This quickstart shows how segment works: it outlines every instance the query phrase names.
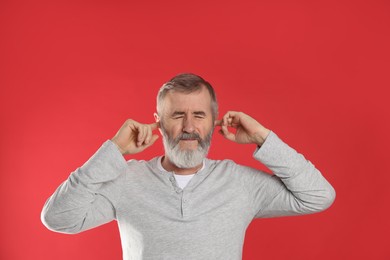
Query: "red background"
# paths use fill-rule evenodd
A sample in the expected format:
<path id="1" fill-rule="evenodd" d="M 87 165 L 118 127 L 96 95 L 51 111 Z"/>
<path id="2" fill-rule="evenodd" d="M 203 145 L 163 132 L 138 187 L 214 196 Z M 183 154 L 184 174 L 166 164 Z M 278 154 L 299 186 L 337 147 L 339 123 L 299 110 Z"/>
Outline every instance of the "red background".
<path id="1" fill-rule="evenodd" d="M 40 223 L 40 212 L 45 201 L 63 180 L 94 153 L 104 141 L 112 137 L 127 117 L 146 123 L 153 122 L 156 92 L 163 82 L 180 72 L 195 72 L 214 84 L 220 103 L 220 114 L 230 110 L 244 111 L 275 132 L 286 142 L 304 154 L 321 170 L 337 191 L 337 199 L 330 209 L 322 213 L 309 216 L 256 220 L 248 228 L 244 248 L 244 259 L 390 259 L 389 236 L 389 138 L 389 96 L 386 90 L 389 86 L 390 50 L 390 1 L 384 1 L 182 1 L 110 1 L 106 0 L 62 1 L 4 1 L 0 2 L 0 102 L 1 116 L 0 139 L 0 196 L 1 212 L 0 259 L 121 259 L 120 237 L 115 222 L 78 235 L 66 235 L 50 232 Z M 210 158 L 230 158 L 242 164 L 257 166 L 251 156 L 254 147 L 232 144 L 215 134 L 210 154 Z M 136 158 L 148 159 L 162 153 L 163 149 L 160 142 Z"/>

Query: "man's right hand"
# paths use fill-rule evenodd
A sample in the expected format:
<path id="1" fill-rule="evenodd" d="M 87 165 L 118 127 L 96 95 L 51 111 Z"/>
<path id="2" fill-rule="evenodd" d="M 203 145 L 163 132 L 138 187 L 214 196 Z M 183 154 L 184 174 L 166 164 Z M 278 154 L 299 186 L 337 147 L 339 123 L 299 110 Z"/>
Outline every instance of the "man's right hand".
<path id="1" fill-rule="evenodd" d="M 160 137 L 152 132 L 159 127 L 159 123 L 146 124 L 142 124 L 135 121 L 131 119 L 128 119 L 119 130 L 115 136 L 110 140 L 115 143 L 120 151 L 123 155 L 128 154 L 135 154 L 140 152 L 154 144 L 154 142 Z"/>

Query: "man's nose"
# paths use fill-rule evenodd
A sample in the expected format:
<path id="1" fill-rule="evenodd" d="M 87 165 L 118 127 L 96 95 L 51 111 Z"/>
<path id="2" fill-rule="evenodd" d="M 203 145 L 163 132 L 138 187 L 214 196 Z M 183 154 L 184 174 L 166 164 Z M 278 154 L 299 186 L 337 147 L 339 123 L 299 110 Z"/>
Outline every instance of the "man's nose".
<path id="1" fill-rule="evenodd" d="M 194 123 L 192 119 L 188 117 L 186 117 L 183 122 L 183 132 L 191 133 L 195 131 L 195 128 Z"/>

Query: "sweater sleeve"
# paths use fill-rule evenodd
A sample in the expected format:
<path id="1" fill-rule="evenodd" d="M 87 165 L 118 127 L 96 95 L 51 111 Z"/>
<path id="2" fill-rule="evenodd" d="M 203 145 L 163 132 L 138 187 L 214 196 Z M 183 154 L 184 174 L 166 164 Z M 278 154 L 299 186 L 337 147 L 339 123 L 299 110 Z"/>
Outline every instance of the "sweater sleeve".
<path id="1" fill-rule="evenodd" d="M 255 212 L 255 217 L 271 217 L 306 214 L 318 212 L 325 210 L 332 204 L 335 198 L 335 190 L 310 161 L 306 160 L 304 156 L 296 151 L 285 143 L 273 132 L 271 132 L 262 146 L 255 151 L 254 158 L 262 163 L 271 170 L 274 175 L 269 178 L 258 178 L 254 177 L 252 183 L 250 184 Z M 268 195 L 269 199 L 264 201 L 264 192 L 259 190 L 265 188 L 271 191 Z M 256 177 L 261 177 L 261 174 L 257 174 Z"/>
<path id="2" fill-rule="evenodd" d="M 126 161 L 117 148 L 114 143 L 108 140 L 102 146 L 84 165 L 72 172 L 67 180 L 61 184 L 50 198 L 46 202 L 41 213 L 41 219 L 44 225 L 50 230 L 65 233 L 77 233 L 106 223 L 115 219 L 115 208 L 120 196 L 119 189 L 120 177 L 126 171 L 127 167 Z"/>

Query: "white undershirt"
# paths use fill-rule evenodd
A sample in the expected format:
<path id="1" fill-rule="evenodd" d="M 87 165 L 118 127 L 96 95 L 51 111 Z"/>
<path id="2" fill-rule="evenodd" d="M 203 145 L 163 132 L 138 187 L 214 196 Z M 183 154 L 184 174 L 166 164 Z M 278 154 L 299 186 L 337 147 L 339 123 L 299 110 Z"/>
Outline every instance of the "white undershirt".
<path id="1" fill-rule="evenodd" d="M 184 189 L 184 188 L 189 182 L 195 174 L 186 175 L 182 175 L 174 174 L 174 176 L 176 180 L 178 186 L 182 189 Z"/>

